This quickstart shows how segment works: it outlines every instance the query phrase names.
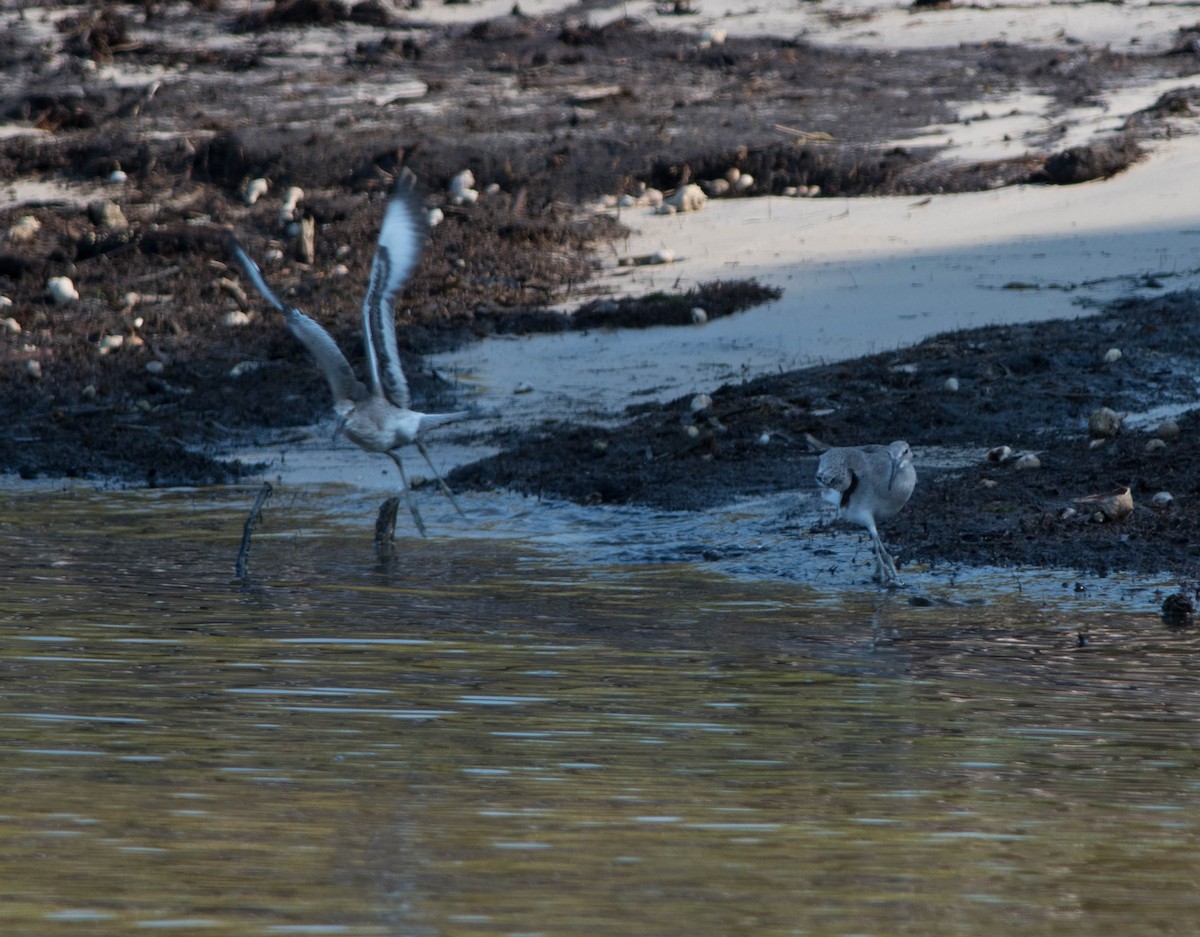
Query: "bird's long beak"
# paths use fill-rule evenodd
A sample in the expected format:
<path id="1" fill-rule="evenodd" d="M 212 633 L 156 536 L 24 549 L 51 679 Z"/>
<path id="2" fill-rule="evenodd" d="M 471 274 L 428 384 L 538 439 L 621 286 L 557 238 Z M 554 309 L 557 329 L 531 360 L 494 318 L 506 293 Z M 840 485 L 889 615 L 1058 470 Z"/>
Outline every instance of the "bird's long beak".
<path id="1" fill-rule="evenodd" d="M 901 465 L 900 461 L 894 457 L 890 457 L 891 469 L 889 476 L 888 489 L 890 491 L 893 485 L 896 475 L 900 469 Z"/>

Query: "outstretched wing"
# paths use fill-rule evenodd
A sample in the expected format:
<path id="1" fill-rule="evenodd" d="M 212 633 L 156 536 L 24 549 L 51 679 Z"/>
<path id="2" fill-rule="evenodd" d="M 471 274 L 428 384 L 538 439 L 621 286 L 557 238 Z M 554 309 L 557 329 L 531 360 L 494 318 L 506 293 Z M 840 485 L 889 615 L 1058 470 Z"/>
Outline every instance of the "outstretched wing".
<path id="1" fill-rule="evenodd" d="M 305 347 L 323 373 L 330 387 L 336 404 L 360 400 L 367 396 L 366 389 L 355 375 L 346 358 L 326 330 L 315 321 L 294 307 L 286 306 L 266 283 L 260 269 L 239 244 L 233 240 L 232 247 L 234 254 L 255 287 L 270 304 L 285 314 L 286 327 Z"/>
<path id="2" fill-rule="evenodd" d="M 405 168 L 398 179 L 385 211 L 363 307 L 364 332 L 372 389 L 379 389 L 394 406 L 404 408 L 410 407 L 410 395 L 399 357 L 395 329 L 394 306 L 396 295 L 415 267 L 423 245 L 427 225 L 424 210 L 415 189 L 415 175 Z"/>

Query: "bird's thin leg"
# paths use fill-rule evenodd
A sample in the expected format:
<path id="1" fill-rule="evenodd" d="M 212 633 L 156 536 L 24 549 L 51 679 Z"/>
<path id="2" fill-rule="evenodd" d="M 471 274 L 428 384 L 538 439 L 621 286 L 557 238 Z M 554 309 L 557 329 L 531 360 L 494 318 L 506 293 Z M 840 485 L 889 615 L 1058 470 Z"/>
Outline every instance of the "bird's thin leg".
<path id="1" fill-rule="evenodd" d="M 415 524 L 419 532 L 422 536 L 426 536 L 426 531 L 424 523 L 413 500 L 401 459 L 394 453 L 389 450 L 388 454 L 395 463 L 399 471 L 402 482 L 402 487 L 406 502 Z"/>
<path id="2" fill-rule="evenodd" d="M 419 439 L 413 441 L 418 450 L 429 466 L 441 490 L 448 498 L 455 509 L 462 517 L 466 518 L 466 516 L 456 500 L 452 491 L 443 479 L 432 461 L 423 443 Z"/>
<path id="3" fill-rule="evenodd" d="M 883 584 L 897 581 L 898 575 L 891 557 L 886 550 L 876 530 L 869 530 L 875 551 L 877 566 L 877 577 Z"/>

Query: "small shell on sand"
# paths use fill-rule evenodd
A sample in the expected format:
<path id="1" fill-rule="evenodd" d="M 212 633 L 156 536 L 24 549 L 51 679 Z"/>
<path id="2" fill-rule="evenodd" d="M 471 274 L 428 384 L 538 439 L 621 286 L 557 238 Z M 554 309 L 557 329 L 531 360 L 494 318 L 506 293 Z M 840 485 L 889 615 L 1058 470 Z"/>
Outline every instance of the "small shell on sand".
<path id="1" fill-rule="evenodd" d="M 269 188 L 269 182 L 264 178 L 260 177 L 252 180 L 247 184 L 243 194 L 243 199 L 247 205 L 254 205 L 262 196 L 266 194 Z"/>

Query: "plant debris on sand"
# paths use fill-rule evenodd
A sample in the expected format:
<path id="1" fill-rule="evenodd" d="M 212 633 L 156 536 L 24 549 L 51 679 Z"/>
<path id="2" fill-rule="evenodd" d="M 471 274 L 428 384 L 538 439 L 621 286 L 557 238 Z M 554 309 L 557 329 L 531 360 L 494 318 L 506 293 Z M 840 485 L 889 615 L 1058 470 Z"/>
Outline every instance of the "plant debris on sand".
<path id="1" fill-rule="evenodd" d="M 245 470 L 212 455 L 232 444 L 316 421 L 329 407 L 325 383 L 277 317 L 246 290 L 226 251 L 235 231 L 284 297 L 321 321 L 354 359 L 360 341 L 358 308 L 390 178 L 407 164 L 443 217 L 401 302 L 399 333 L 416 399 L 429 410 L 449 405 L 450 388 L 418 367 L 418 354 L 497 332 L 691 323 L 697 306 L 711 319 L 768 298 L 753 282 L 709 283 L 692 295 L 609 300 L 589 291 L 600 250 L 616 251 L 623 228 L 608 214 L 582 210 L 606 197 L 742 174 L 754 182 L 729 197 L 804 190 L 829 195 L 958 192 L 1019 182 L 1070 183 L 1117 173 L 1140 155 L 1139 139 L 1166 132 L 1166 120 L 1197 107 L 1194 90 L 1166 96 L 1112 139 L 1059 153 L 1048 129 L 1043 152 L 961 165 L 887 142 L 958 118 L 950 102 L 1033 91 L 1070 106 L 1103 94 L 1110 83 L 1194 72 L 1190 44 L 1162 56 L 1073 47 L 1052 51 L 995 43 L 889 53 L 817 48 L 792 39 L 732 39 L 718 46 L 626 19 L 595 27 L 579 16 L 511 17 L 444 28 L 372 0 L 277 2 L 271 7 L 164 1 L 0 10 L 7 40 L 0 49 L 0 112 L 24 131 L 0 138 L 0 176 L 46 194 L 0 205 L 0 362 L 5 424 L 0 434 L 0 470 L 173 485 L 224 481 Z M 543 427 L 521 440 L 494 461 L 459 471 L 458 484 L 502 484 L 585 499 L 701 508 L 722 498 L 803 484 L 805 432 L 833 442 L 887 437 L 1050 448 L 1061 439 L 1032 439 L 1038 427 L 1070 425 L 1094 401 L 1122 407 L 1114 380 L 1148 366 L 1131 341 L 1119 366 L 1100 370 L 1019 329 L 969 339 L 951 336 L 906 352 L 722 388 L 709 408 L 642 408 L 622 433 L 577 426 Z M 1069 527 L 1043 523 L 1052 502 L 1120 482 L 1133 485 L 1138 507 L 1125 525 L 1075 525 L 1057 541 L 1121 537 L 1177 521 L 1143 507 L 1148 487 L 1188 484 L 1156 473 L 1164 458 L 1136 470 L 1131 436 L 1059 461 L 1051 451 L 1023 484 L 1052 486 L 1018 506 L 1007 476 L 991 489 L 975 489 L 972 469 L 939 477 L 925 468 L 915 501 L 975 497 L 940 533 L 931 526 L 955 504 L 901 514 L 893 535 L 911 551 L 1016 562 Z M 1048 389 L 1039 410 L 998 402 L 1018 374 L 1049 388 L 1074 381 L 1073 397 Z M 313 257 L 304 257 L 279 205 L 292 186 L 304 189 L 296 214 L 316 231 Z M 914 390 L 952 367 L 964 383 L 958 397 Z M 71 277 L 79 300 L 58 304 L 46 287 L 51 277 Z M 448 184 L 464 168 L 476 179 L 470 199 L 452 197 Z M 1112 313 L 1142 317 L 1141 337 L 1164 308 Z M 859 410 L 870 418 L 851 440 L 846 419 Z M 267 180 L 267 196 L 246 198 L 249 181 Z M 1007 342 L 1023 342 L 1028 350 L 997 360 Z M 571 317 L 553 309 L 569 300 L 584 303 Z M 554 476 L 578 479 L 574 489 L 555 488 Z M 1182 473 L 1183 441 L 1168 444 Z M 1140 561 L 1112 551 L 1113 565 Z M 1085 328 L 1071 325 L 1072 348 Z"/>

